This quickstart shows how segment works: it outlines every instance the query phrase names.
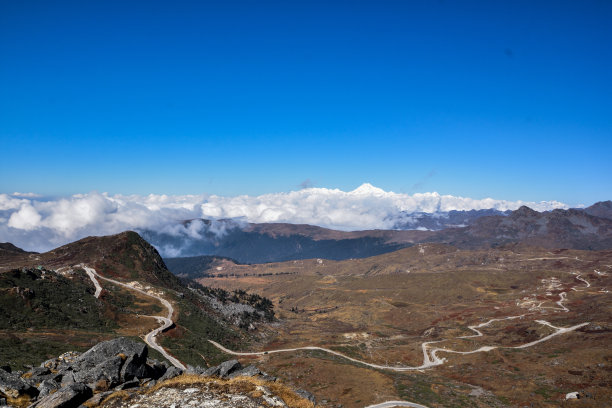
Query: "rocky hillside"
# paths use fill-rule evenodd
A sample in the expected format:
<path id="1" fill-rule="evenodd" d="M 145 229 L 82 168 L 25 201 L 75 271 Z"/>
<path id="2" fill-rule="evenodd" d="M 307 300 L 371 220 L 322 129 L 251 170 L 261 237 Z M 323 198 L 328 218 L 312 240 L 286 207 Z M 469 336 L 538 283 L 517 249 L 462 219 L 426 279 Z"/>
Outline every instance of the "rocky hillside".
<path id="1" fill-rule="evenodd" d="M 245 293 L 228 293 L 181 280 L 167 269 L 157 250 L 134 232 L 125 233 L 104 237 L 89 237 L 42 254 L 35 254 L 13 251 L 8 255 L 0 252 L 0 363 L 21 366 L 59 353 L 67 348 L 81 351 L 100 341 L 119 336 L 143 337 L 160 324 L 149 316 L 166 316 L 168 309 L 158 298 L 164 298 L 173 308 L 171 319 L 174 324 L 157 337 L 159 344 L 185 364 L 216 363 L 225 356 L 204 339 L 216 340 L 234 348 L 247 347 L 255 338 L 259 339 L 266 334 L 260 332 L 261 323 L 274 319 L 273 306 L 267 299 Z M 93 268 L 100 276 L 120 283 L 98 279 L 101 290 L 98 294 L 94 283 L 85 271 L 83 265 Z"/>
<path id="2" fill-rule="evenodd" d="M 612 219 L 604 218 L 592 215 L 586 211 L 577 209 L 561 210 L 555 210 L 548 212 L 538 212 L 524 206 L 506 216 L 493 216 L 480 218 L 468 227 L 449 229 L 437 232 L 434 236 L 427 239 L 428 242 L 442 242 L 462 248 L 468 248 L 473 249 L 499 246 L 510 243 L 517 243 L 546 248 L 561 248 L 595 250 L 607 249 L 612 248 Z"/>
<path id="3" fill-rule="evenodd" d="M 9 366 L 0 366 L 0 405 L 9 405 L 17 407 L 52 408 L 85 406 L 90 407 L 184 407 L 188 406 L 211 407 L 232 407 L 257 408 L 263 406 L 288 407 L 314 407 L 314 399 L 310 393 L 302 390 L 293 390 L 253 366 L 244 367 L 236 360 L 227 361 L 207 369 L 189 367 L 187 372 L 148 357 L 148 347 L 141 342 L 123 338 L 117 338 L 96 345 L 83 353 L 71 351 L 43 362 L 25 372 L 15 371 Z"/>

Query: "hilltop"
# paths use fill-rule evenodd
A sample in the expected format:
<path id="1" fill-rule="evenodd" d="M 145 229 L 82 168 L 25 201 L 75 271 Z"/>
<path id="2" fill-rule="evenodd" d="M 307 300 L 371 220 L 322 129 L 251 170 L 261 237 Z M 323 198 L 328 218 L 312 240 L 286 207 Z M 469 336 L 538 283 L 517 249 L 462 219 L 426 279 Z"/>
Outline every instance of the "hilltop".
<path id="1" fill-rule="evenodd" d="M 251 343 L 260 322 L 274 318 L 271 304 L 266 303 L 258 296 L 237 295 L 220 290 L 213 290 L 188 281 L 182 281 L 168 270 L 156 249 L 134 232 L 128 232 L 102 237 L 89 237 L 41 254 L 13 250 L 0 252 L 0 301 L 3 305 L 0 331 L 0 357 L 5 363 L 18 364 L 31 363 L 67 347 L 79 351 L 95 342 L 118 336 L 141 337 L 159 325 L 150 315 L 166 315 L 167 306 L 159 302 L 159 297 L 167 300 L 174 310 L 170 318 L 175 322 L 159 338 L 160 343 L 185 364 L 203 364 L 216 362 L 224 356 L 200 338 L 219 339 L 239 347 Z M 99 274 L 100 292 L 94 285 L 94 277 L 88 276 L 87 267 Z M 26 347 L 34 351 L 27 354 L 21 353 Z"/>

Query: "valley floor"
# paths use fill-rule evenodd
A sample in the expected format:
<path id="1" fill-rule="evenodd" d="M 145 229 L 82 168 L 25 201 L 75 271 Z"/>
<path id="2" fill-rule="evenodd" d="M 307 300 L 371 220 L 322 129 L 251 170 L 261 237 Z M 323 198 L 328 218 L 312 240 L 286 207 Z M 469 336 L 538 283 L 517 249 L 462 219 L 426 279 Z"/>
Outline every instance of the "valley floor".
<path id="1" fill-rule="evenodd" d="M 557 406 L 565 404 L 565 394 L 577 391 L 590 398 L 582 398 L 577 406 L 605 406 L 612 402 L 610 388 L 612 301 L 609 291 L 612 287 L 612 258 L 609 252 L 566 251 L 559 253 L 530 249 L 523 251 L 457 251 L 434 245 L 424 246 L 364 260 L 333 262 L 324 260 L 298 261 L 226 269 L 217 273 L 225 276 L 200 279 L 200 283 L 231 289 L 239 288 L 257 292 L 274 300 L 281 318 L 277 335 L 269 335 L 249 357 L 258 359 L 269 371 L 283 373 L 298 385 L 311 390 L 321 399 L 348 407 L 357 407 L 400 399 L 431 407 L 456 406 Z M 247 359 L 250 353 L 237 353 Z"/>

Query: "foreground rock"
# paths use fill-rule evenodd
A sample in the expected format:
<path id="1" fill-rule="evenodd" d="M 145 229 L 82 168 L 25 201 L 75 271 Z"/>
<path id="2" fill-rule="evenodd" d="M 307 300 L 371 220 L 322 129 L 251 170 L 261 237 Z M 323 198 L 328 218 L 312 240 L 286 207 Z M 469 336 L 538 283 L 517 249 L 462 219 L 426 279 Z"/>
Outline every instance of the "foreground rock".
<path id="1" fill-rule="evenodd" d="M 191 368 L 186 375 L 179 369 L 164 362 L 148 359 L 148 348 L 144 343 L 124 338 L 117 338 L 96 345 L 84 353 L 69 352 L 47 361 L 23 374 L 10 372 L 10 367 L 0 368 L 0 406 L 5 400 L 10 406 L 37 408 L 65 408 L 85 406 L 114 407 L 128 407 L 137 404 L 141 407 L 244 407 L 276 406 L 281 407 L 314 407 L 314 400 L 302 392 L 297 392 L 275 382 L 277 378 L 269 376 L 253 366 L 244 367 L 236 360 L 230 360 L 210 368 Z"/>
<path id="2" fill-rule="evenodd" d="M 163 376 L 169 368 L 167 364 L 147 359 L 148 349 L 146 345 L 140 342 L 124 338 L 118 338 L 98 344 L 82 354 L 74 352 L 65 353 L 57 358 L 49 360 L 21 375 L 0 369 L 0 399 L 5 399 L 9 405 L 20 407 L 30 405 L 37 408 L 75 407 L 91 398 L 93 394 L 114 389 L 130 382 L 129 386 L 140 386 L 141 382 L 156 380 Z"/>
<path id="3" fill-rule="evenodd" d="M 81 383 L 74 383 L 69 385 L 46 397 L 32 405 L 32 407 L 41 408 L 77 407 L 84 402 L 91 398 L 93 394 L 91 388 Z"/>
<path id="4" fill-rule="evenodd" d="M 19 375 L 0 369 L 0 398 L 4 398 L 9 403 L 27 403 L 38 395 L 39 392 L 29 381 L 22 379 Z"/>
<path id="5" fill-rule="evenodd" d="M 139 407 L 162 408 L 170 407 L 179 408 L 199 407 L 204 408 L 250 408 L 273 407 L 312 408 L 316 404 L 287 387 L 277 382 L 267 382 L 258 378 L 241 376 L 237 378 L 229 379 L 206 377 L 195 374 L 186 374 L 167 381 L 154 387 L 147 392 L 135 392 L 127 396 L 123 394 L 112 395 L 99 406 L 106 408 L 120 408 Z"/>

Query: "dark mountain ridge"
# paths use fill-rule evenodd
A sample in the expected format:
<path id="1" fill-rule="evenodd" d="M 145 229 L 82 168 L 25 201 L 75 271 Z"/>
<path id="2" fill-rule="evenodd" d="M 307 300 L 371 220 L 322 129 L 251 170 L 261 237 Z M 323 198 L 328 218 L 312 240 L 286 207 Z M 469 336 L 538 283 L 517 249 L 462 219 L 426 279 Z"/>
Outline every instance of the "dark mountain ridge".
<path id="1" fill-rule="evenodd" d="M 551 211 L 539 212 L 524 206 L 514 211 L 501 213 L 497 211 L 482 210 L 474 212 L 459 212 L 447 218 L 453 222 L 469 222 L 467 226 L 448 228 L 437 231 L 393 230 L 337 231 L 310 225 L 274 223 L 266 224 L 239 224 L 230 220 L 208 221 L 197 220 L 185 221 L 187 226 L 200 221 L 204 227 L 197 239 L 187 235 L 179 236 L 148 231 L 143 235 L 165 253 L 181 250 L 181 273 L 187 273 L 186 265 L 203 261 L 195 259 L 189 260 L 189 256 L 219 256 L 232 258 L 241 263 L 256 263 L 319 258 L 338 260 L 367 257 L 395 251 L 418 243 L 431 242 L 447 243 L 462 248 L 470 249 L 494 247 L 512 243 L 519 243 L 546 248 L 591 249 L 595 250 L 612 248 L 612 219 L 608 217 L 612 202 L 608 201 L 595 204 L 585 209 L 558 209 Z M 166 259 L 174 258 L 166 254 Z"/>
<path id="2" fill-rule="evenodd" d="M 584 209 L 587 214 L 603 218 L 612 219 L 612 201 L 608 200 L 604 201 L 598 202 Z"/>
<path id="3" fill-rule="evenodd" d="M 538 212 L 524 206 L 506 216 L 489 216 L 480 218 L 471 225 L 463 228 L 456 228 L 440 231 L 425 241 L 446 243 L 462 248 L 474 249 L 479 248 L 493 247 L 510 243 L 518 243 L 545 248 L 560 248 L 594 250 L 599 250 L 612 248 L 612 219 L 594 216 L 581 209 L 555 210 L 544 212 Z"/>
<path id="4" fill-rule="evenodd" d="M 172 234 L 148 230 L 142 232 L 143 237 L 157 247 L 167 258 L 208 255 L 228 257 L 243 263 L 256 263 L 315 258 L 344 259 L 377 255 L 406 247 L 431 235 L 430 231 L 395 231 L 391 230 L 357 231 L 348 232 L 331 230 L 310 225 L 276 224 L 240 224 L 227 220 L 219 220 L 212 222 L 208 220 L 190 220 L 185 223 L 191 232 L 194 225 L 199 226 L 198 235 L 190 234 Z"/>

